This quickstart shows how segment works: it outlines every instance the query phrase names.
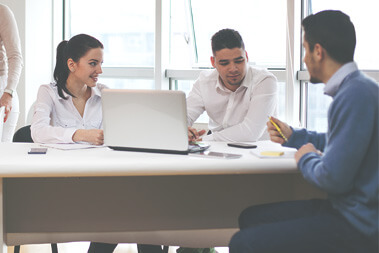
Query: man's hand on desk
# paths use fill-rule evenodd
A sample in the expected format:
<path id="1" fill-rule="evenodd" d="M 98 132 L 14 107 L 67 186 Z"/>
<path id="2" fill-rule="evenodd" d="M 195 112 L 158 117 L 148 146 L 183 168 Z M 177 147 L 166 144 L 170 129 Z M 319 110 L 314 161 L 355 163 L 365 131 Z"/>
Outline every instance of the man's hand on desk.
<path id="1" fill-rule="evenodd" d="M 191 142 L 201 141 L 203 139 L 200 137 L 206 133 L 206 130 L 202 130 L 198 131 L 194 128 L 190 127 L 188 127 L 188 141 Z"/>
<path id="2" fill-rule="evenodd" d="M 313 152 L 317 153 L 318 155 L 322 155 L 322 153 L 316 149 L 312 143 L 308 143 L 304 145 L 295 153 L 295 157 L 296 163 L 298 163 L 302 156 L 308 153 Z"/>

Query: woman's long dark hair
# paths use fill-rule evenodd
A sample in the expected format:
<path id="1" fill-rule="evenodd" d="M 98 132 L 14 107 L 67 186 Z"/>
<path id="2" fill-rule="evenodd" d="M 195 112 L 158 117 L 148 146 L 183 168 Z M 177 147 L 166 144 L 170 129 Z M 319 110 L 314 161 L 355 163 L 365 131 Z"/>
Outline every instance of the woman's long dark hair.
<path id="1" fill-rule="evenodd" d="M 70 95 L 74 97 L 74 95 L 67 89 L 66 82 L 70 71 L 67 65 L 67 60 L 71 58 L 74 62 L 78 62 L 80 58 L 84 56 L 90 49 L 99 48 L 104 48 L 102 43 L 94 37 L 84 34 L 80 34 L 73 37 L 68 41 L 64 40 L 58 45 L 57 50 L 56 63 L 53 75 L 55 81 L 58 89 L 58 93 L 61 98 L 66 99 L 68 98 L 64 96 L 63 91 Z"/>

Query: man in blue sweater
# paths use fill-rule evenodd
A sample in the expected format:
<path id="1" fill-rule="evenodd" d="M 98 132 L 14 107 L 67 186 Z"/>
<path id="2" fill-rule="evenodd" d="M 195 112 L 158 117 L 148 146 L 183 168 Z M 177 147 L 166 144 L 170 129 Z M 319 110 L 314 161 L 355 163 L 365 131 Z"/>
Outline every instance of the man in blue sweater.
<path id="1" fill-rule="evenodd" d="M 323 11 L 305 18 L 302 23 L 304 35 L 303 45 L 305 49 L 304 61 L 310 74 L 312 83 L 325 83 L 325 93 L 333 98 L 328 113 L 328 130 L 326 134 L 322 134 L 305 130 L 295 130 L 277 119 L 273 118 L 288 141 L 286 142 L 270 121 L 267 125 L 271 140 L 285 146 L 298 148 L 295 159 L 300 170 L 306 180 L 329 194 L 327 199 L 292 201 L 250 207 L 243 211 L 239 219 L 240 231 L 234 235 L 230 243 L 230 253 L 261 253 L 266 252 L 297 253 L 360 252 L 365 253 L 378 252 L 378 160 L 379 106 L 378 101 L 379 89 L 377 84 L 359 71 L 353 59 L 356 41 L 355 30 L 348 16 L 339 11 Z"/>

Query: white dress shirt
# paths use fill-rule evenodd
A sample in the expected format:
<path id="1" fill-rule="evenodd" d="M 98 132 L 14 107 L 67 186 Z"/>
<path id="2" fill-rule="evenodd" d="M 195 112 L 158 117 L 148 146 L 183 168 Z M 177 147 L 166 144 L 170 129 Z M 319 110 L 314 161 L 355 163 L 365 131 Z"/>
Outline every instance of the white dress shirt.
<path id="1" fill-rule="evenodd" d="M 72 97 L 63 91 L 63 93 L 68 99 L 66 100 L 60 97 L 55 83 L 47 85 L 41 85 L 38 92 L 37 99 L 34 109 L 34 113 L 32 121 L 31 130 L 32 139 L 38 143 L 74 143 L 72 137 L 76 130 L 81 129 L 102 129 L 102 115 L 101 92 L 102 88 L 108 88 L 102 84 L 97 84 L 97 86 L 92 89 L 91 96 L 86 103 L 83 118 L 73 104 Z"/>
<path id="2" fill-rule="evenodd" d="M 188 125 L 191 126 L 202 113 L 206 111 L 209 117 L 209 128 L 213 133 L 202 138 L 206 141 L 221 141 L 234 142 L 241 141 L 250 142 L 270 139 L 266 129 L 266 123 L 269 116 L 276 116 L 277 110 L 277 82 L 274 75 L 265 70 L 254 68 L 248 65 L 246 75 L 240 87 L 234 92 L 229 90 L 220 82 L 218 73 L 216 69 L 209 71 L 203 71 L 195 83 L 187 98 Z"/>

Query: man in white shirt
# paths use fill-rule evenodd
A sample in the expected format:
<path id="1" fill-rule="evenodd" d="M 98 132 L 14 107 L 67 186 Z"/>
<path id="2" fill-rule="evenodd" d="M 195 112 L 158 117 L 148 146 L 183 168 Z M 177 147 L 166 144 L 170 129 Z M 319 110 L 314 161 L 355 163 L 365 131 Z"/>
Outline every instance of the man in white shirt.
<path id="1" fill-rule="evenodd" d="M 277 107 L 277 82 L 275 76 L 265 70 L 252 67 L 248 65 L 248 56 L 241 36 L 237 31 L 230 29 L 222 29 L 212 36 L 212 46 L 213 56 L 211 56 L 211 63 L 215 70 L 202 72 L 193 87 L 187 99 L 188 122 L 189 128 L 189 141 L 195 141 L 201 139 L 207 141 L 219 141 L 236 142 L 240 141 L 251 142 L 265 139 L 269 139 L 266 129 L 267 116 L 276 115 Z M 195 121 L 205 110 L 209 117 L 209 127 L 211 134 L 201 137 L 205 132 L 204 130 L 197 132 L 192 126 Z"/>

